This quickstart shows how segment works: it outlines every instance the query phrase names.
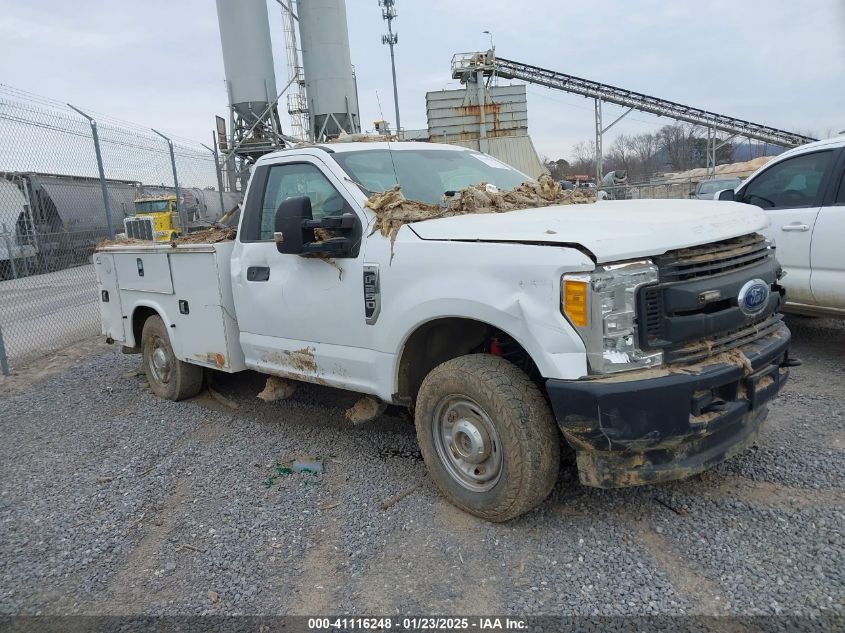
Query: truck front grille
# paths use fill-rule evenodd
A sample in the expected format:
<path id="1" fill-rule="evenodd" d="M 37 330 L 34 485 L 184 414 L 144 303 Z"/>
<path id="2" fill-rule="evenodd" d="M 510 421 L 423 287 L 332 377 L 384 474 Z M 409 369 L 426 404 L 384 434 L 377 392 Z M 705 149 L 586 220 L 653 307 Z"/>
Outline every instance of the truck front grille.
<path id="1" fill-rule="evenodd" d="M 658 267 L 661 283 L 682 281 L 707 277 L 752 266 L 774 256 L 774 250 L 762 235 L 756 233 L 695 247 L 670 251 L 653 259 Z"/>
<path id="2" fill-rule="evenodd" d="M 126 218 L 124 221 L 125 231 L 128 238 L 142 240 L 148 240 L 150 241 L 154 239 L 153 223 L 151 218 Z"/>
<path id="3" fill-rule="evenodd" d="M 773 248 L 762 235 L 756 233 L 670 252 L 652 259 L 658 267 L 659 283 L 641 288 L 638 294 L 639 347 L 648 350 L 663 349 L 666 363 L 692 363 L 763 337 L 776 328 L 780 318 L 776 314 L 782 290 L 778 283 L 780 271 Z M 769 283 L 773 298 L 759 314 L 748 316 L 738 307 L 738 296 L 743 283 L 758 277 Z"/>
<path id="4" fill-rule="evenodd" d="M 664 360 L 668 363 L 694 363 L 702 361 L 709 357 L 717 355 L 731 350 L 769 335 L 779 329 L 782 319 L 782 314 L 776 313 L 769 316 L 761 321 L 749 324 L 735 330 L 724 332 L 705 339 L 702 339 L 679 346 L 668 347 L 664 349 Z"/>
<path id="5" fill-rule="evenodd" d="M 640 304 L 640 311 L 639 322 L 641 331 L 645 336 L 647 348 L 660 347 L 664 337 L 664 325 L 665 309 L 663 303 L 663 292 L 659 286 L 648 286 L 641 290 L 642 300 Z"/>

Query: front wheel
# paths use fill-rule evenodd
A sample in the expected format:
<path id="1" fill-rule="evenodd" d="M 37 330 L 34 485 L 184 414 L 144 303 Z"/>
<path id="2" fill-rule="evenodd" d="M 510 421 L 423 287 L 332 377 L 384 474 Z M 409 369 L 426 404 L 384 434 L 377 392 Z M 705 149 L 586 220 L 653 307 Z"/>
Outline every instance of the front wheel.
<path id="1" fill-rule="evenodd" d="M 415 421 L 418 441 L 430 475 L 441 491 L 453 504 L 476 516 L 495 522 L 505 521 L 531 510 L 546 498 L 556 482 L 560 461 L 560 440 L 550 409 L 536 385 L 515 365 L 499 357 L 483 354 L 462 356 L 443 363 L 430 372 L 423 382 L 416 401 Z"/>
<path id="2" fill-rule="evenodd" d="M 203 368 L 177 359 L 170 343 L 167 330 L 161 318 L 157 316 L 150 316 L 144 323 L 142 334 L 143 367 L 151 390 L 160 397 L 175 401 L 192 397 L 198 394 L 203 385 Z"/>

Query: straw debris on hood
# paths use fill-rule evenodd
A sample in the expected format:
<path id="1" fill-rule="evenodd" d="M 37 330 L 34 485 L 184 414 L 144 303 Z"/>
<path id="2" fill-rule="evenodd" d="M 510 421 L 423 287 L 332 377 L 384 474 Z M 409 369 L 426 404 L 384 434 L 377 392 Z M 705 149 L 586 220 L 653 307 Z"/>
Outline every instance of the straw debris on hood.
<path id="1" fill-rule="evenodd" d="M 426 220 L 467 214 L 498 213 L 522 209 L 561 205 L 592 203 L 597 200 L 591 192 L 580 190 L 565 190 L 548 175 L 543 175 L 536 181 L 528 181 L 511 190 L 499 190 L 484 183 L 461 190 L 457 195 L 446 199 L 443 205 L 429 204 L 404 198 L 399 185 L 385 192 L 373 194 L 364 205 L 378 216 L 372 232 L 378 231 L 391 239 L 391 249 L 398 233 L 403 225 Z"/>

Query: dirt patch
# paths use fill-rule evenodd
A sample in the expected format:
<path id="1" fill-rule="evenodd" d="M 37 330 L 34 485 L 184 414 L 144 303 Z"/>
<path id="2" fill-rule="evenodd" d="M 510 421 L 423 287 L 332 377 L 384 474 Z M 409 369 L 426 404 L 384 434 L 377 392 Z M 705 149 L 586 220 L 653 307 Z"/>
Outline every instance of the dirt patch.
<path id="1" fill-rule="evenodd" d="M 659 534 L 644 520 L 637 523 L 637 539 L 664 572 L 677 592 L 689 598 L 695 605 L 698 613 L 715 614 L 721 613 L 729 606 L 724 597 L 725 591 L 719 586 L 706 578 L 675 546 L 673 542 Z"/>
<path id="2" fill-rule="evenodd" d="M 97 336 L 73 344 L 58 351 L 20 366 L 15 365 L 10 376 L 0 375 L 0 392 L 7 395 L 38 383 L 52 376 L 62 373 L 82 359 L 95 354 L 101 354 L 116 348 L 113 346 L 109 346 L 101 336 Z"/>
<path id="3" fill-rule="evenodd" d="M 753 368 L 749 359 L 740 349 L 736 349 L 713 356 L 705 362 L 709 365 L 720 363 L 739 365 L 743 370 L 744 376 L 748 376 L 753 372 Z"/>
<path id="4" fill-rule="evenodd" d="M 708 498 L 729 499 L 751 504 L 770 507 L 788 507 L 796 510 L 821 506 L 836 506 L 845 503 L 845 492 L 837 488 L 822 488 L 816 489 L 798 488 L 771 482 L 740 478 L 720 479 L 711 474 L 702 480 L 706 485 L 699 494 Z"/>
<path id="5" fill-rule="evenodd" d="M 699 373 L 703 368 L 717 364 L 726 364 L 739 366 L 743 371 L 743 376 L 747 377 L 754 371 L 750 360 L 740 349 L 734 349 L 707 358 L 697 363 L 689 365 L 676 367 L 671 366 L 667 369 L 671 373 Z"/>
<path id="6" fill-rule="evenodd" d="M 371 234 L 380 231 L 382 235 L 390 238 L 392 246 L 402 225 L 425 220 L 469 214 L 499 213 L 522 209 L 561 205 L 592 203 L 596 201 L 594 194 L 581 190 L 565 190 L 548 175 L 543 175 L 536 181 L 528 181 L 511 190 L 501 190 L 485 183 L 464 189 L 450 198 L 446 198 L 443 205 L 429 204 L 405 198 L 399 186 L 387 191 L 371 196 L 365 206 L 375 212 L 377 219 Z"/>
<path id="7" fill-rule="evenodd" d="M 669 366 L 638 370 L 594 379 L 603 383 L 615 383 L 645 380 L 663 377 L 673 374 L 680 374 L 699 373 L 706 367 L 717 364 L 727 364 L 739 366 L 743 371 L 745 377 L 754 372 L 751 363 L 747 356 L 740 349 L 733 349 L 707 358 L 697 363 L 680 366 L 669 365 Z"/>
<path id="8" fill-rule="evenodd" d="M 301 349 L 292 351 L 283 351 L 288 360 L 289 365 L 302 372 L 311 372 L 316 373 L 318 368 L 314 355 L 314 348 L 306 347 Z"/>

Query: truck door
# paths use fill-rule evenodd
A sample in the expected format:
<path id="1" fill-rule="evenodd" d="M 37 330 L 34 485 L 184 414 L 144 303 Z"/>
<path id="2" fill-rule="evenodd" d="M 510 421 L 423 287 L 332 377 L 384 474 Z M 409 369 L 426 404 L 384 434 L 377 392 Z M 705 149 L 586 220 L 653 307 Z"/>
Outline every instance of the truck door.
<path id="1" fill-rule="evenodd" d="M 818 305 L 822 307 L 845 310 L 845 256 L 842 251 L 845 244 L 845 150 L 841 150 L 841 154 L 836 181 L 819 213 L 813 234 L 811 252 L 811 286 L 813 295 Z"/>
<path id="2" fill-rule="evenodd" d="M 314 219 L 350 211 L 361 216 L 344 185 L 318 157 L 299 155 L 271 165 L 258 166 L 253 174 L 232 259 L 232 283 L 241 341 L 247 366 L 260 371 L 333 385 L 349 386 L 349 376 L 366 377 L 372 360 L 367 356 L 368 338 L 364 314 L 363 283 L 363 254 L 330 260 L 279 253 L 273 238 L 276 210 L 285 199 L 304 195 L 310 197 Z M 367 386 L 357 385 L 366 392 Z"/>
<path id="3" fill-rule="evenodd" d="M 831 172 L 836 152 L 832 150 L 820 150 L 791 157 L 775 163 L 746 184 L 737 194 L 738 201 L 756 205 L 765 210 L 770 219 L 771 224 L 766 236 L 775 241 L 778 259 L 787 273 L 782 282 L 787 292 L 787 302 L 809 305 L 816 305 L 810 285 L 811 261 L 811 243 L 814 229 L 820 209 L 822 196 Z"/>

